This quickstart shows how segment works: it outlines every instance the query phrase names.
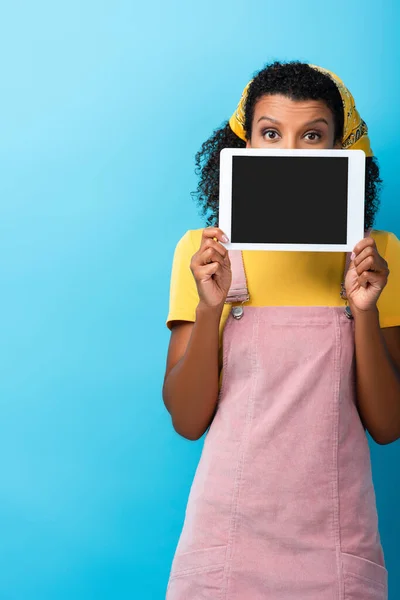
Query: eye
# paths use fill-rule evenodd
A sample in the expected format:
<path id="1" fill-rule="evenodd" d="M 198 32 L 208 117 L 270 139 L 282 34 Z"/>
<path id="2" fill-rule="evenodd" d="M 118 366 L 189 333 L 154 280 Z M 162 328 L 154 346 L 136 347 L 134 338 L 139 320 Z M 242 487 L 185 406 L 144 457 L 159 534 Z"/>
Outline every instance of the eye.
<path id="1" fill-rule="evenodd" d="M 315 141 L 319 141 L 322 137 L 322 135 L 318 132 L 314 131 L 312 132 L 308 132 L 304 137 L 308 139 L 308 141 L 314 142 Z"/>
<path id="2" fill-rule="evenodd" d="M 275 141 L 279 136 L 278 132 L 274 130 L 270 129 L 269 129 L 262 131 L 262 136 L 266 138 L 267 140 L 271 141 Z"/>

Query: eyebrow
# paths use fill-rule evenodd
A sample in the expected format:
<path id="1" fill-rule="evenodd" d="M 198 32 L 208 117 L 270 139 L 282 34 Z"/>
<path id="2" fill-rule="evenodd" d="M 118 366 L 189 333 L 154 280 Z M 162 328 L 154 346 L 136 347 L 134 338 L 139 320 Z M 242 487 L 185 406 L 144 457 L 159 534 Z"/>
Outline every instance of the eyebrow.
<path id="1" fill-rule="evenodd" d="M 321 117 L 304 124 L 305 128 L 306 127 L 314 125 L 318 123 L 325 123 L 328 127 L 329 125 L 328 121 L 324 118 Z M 257 122 L 258 123 L 263 120 L 266 120 L 278 125 L 282 124 L 279 121 L 268 116 L 261 116 Z"/>

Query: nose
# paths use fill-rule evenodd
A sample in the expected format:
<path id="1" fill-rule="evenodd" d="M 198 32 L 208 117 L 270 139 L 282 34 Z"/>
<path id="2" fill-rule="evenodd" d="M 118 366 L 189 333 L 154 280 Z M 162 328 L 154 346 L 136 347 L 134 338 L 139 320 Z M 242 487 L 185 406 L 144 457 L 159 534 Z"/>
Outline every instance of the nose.
<path id="1" fill-rule="evenodd" d="M 287 135 L 282 141 L 281 148 L 289 150 L 292 150 L 301 149 L 300 142 L 300 141 L 296 135 Z"/>

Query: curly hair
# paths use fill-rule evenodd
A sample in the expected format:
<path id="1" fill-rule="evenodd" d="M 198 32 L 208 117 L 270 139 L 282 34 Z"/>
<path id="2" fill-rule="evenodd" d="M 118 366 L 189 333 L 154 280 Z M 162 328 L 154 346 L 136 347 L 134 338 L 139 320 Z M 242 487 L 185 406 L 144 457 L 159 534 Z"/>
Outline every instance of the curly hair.
<path id="1" fill-rule="evenodd" d="M 249 88 L 245 106 L 245 118 L 244 127 L 247 139 L 251 139 L 253 116 L 256 103 L 263 95 L 279 94 L 291 99 L 300 101 L 309 100 L 320 100 L 324 101 L 333 114 L 335 127 L 335 141 L 341 141 L 343 136 L 344 114 L 342 98 L 334 82 L 326 75 L 312 68 L 309 65 L 296 61 L 286 63 L 276 62 L 266 66 L 256 74 Z M 200 177 L 197 189 L 192 195 L 200 209 L 200 214 L 205 220 L 206 226 L 218 226 L 219 182 L 219 171 L 220 151 L 224 148 L 244 148 L 247 144 L 233 132 L 227 120 L 221 127 L 215 130 L 209 139 L 204 142 L 195 156 L 196 174 Z M 379 198 L 382 182 L 380 175 L 378 162 L 375 157 L 366 157 L 365 207 L 365 229 L 372 228 L 380 202 Z"/>

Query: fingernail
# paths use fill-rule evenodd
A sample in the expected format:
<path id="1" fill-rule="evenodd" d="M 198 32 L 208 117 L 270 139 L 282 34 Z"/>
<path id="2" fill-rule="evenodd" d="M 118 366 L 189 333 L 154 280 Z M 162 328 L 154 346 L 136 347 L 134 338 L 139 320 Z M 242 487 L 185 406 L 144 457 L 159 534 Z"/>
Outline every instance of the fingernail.
<path id="1" fill-rule="evenodd" d="M 351 255 L 351 260 L 354 260 L 356 256 L 356 255 L 353 251 Z"/>
<path id="2" fill-rule="evenodd" d="M 222 241 L 225 243 L 229 242 L 229 240 L 226 235 L 223 235 L 222 237 Z"/>

